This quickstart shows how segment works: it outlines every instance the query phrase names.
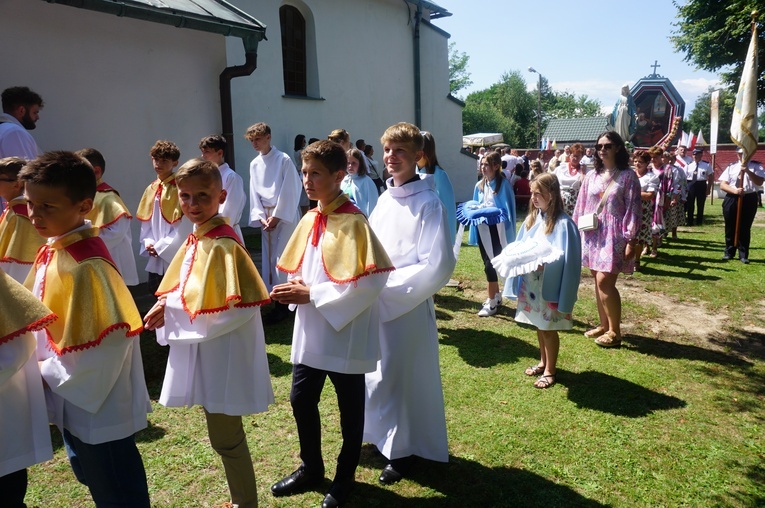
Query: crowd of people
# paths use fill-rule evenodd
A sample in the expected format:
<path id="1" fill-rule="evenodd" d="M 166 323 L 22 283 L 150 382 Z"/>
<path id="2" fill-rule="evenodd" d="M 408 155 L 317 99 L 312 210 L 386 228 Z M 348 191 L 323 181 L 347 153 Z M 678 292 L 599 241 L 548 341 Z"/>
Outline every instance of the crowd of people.
<path id="1" fill-rule="evenodd" d="M 134 216 L 141 222 L 139 243 L 155 305 L 141 318 L 127 287 L 139 281 L 129 232 L 132 215 L 116 190 L 104 182 L 107 161 L 95 148 L 40 153 L 29 134 L 44 103 L 32 90 L 18 87 L 4 91 L 0 135 L 0 195 L 6 202 L 0 221 L 0 294 L 4 303 L 0 334 L 0 434 L 16 439 L 0 441 L 0 490 L 8 506 L 24 506 L 28 467 L 52 458 L 49 422 L 60 429 L 75 478 L 87 486 L 97 506 L 150 506 L 148 483 L 134 434 L 146 427 L 150 403 L 144 378 L 138 334 L 154 329 L 158 343 L 170 348 L 159 403 L 167 407 L 202 406 L 211 445 L 221 458 L 233 507 L 257 507 L 257 487 L 242 416 L 265 411 L 274 400 L 265 348 L 266 325 L 294 313 L 291 401 L 302 463 L 269 488 L 274 496 L 288 496 L 318 487 L 324 479 L 319 402 L 327 376 L 334 386 L 340 411 L 342 446 L 323 507 L 342 506 L 352 490 L 363 441 L 372 443 L 387 462 L 378 479 L 388 486 L 411 474 L 422 459 L 447 462 L 448 448 L 433 295 L 449 281 L 456 263 L 456 204 L 449 176 L 439 164 L 433 135 L 409 123 L 394 124 L 381 135 L 384 169 L 378 169 L 373 148 L 360 139 L 352 148 L 348 131 L 339 128 L 320 141 L 297 135 L 292 155 L 273 147 L 270 127 L 260 121 L 244 132 L 257 154 L 250 165 L 248 225 L 261 231 L 261 263 L 258 271 L 245 246 L 239 224 L 248 202 L 242 178 L 225 163 L 226 138 L 214 134 L 199 141 L 200 156 L 180 164 L 180 151 L 174 142 L 159 139 L 148 151 L 156 177 L 145 189 Z M 679 224 L 702 224 L 704 199 L 712 173 L 696 151 L 692 160 L 679 149 L 674 157 L 657 147 L 630 155 L 621 137 L 613 131 L 600 135 L 593 150 L 575 143 L 546 164 L 511 150 L 481 154 L 473 199 L 479 208 L 496 210 L 501 219 L 470 228 L 469 243 L 479 247 L 487 282 L 487 297 L 478 316 L 495 315 L 504 297 L 518 299 L 515 321 L 536 326 L 541 360 L 524 371 L 541 390 L 555 385 L 560 330 L 570 330 L 583 265 L 592 272 L 600 324 L 584 333 L 603 348 L 621 345 L 621 298 L 616 285 L 618 275 L 640 268 L 640 254 L 653 255 Z M 720 177 L 726 226 L 726 260 L 736 254 L 747 264 L 753 193 L 765 175 L 760 165 L 730 166 Z M 496 260 L 504 251 L 535 242 L 559 254 L 500 284 Z M 735 220 L 737 196 L 743 196 L 742 231 L 735 245 L 727 224 Z M 516 207 L 525 205 L 529 210 L 516 234 Z M 272 311 L 263 319 L 260 308 L 273 302 Z"/>

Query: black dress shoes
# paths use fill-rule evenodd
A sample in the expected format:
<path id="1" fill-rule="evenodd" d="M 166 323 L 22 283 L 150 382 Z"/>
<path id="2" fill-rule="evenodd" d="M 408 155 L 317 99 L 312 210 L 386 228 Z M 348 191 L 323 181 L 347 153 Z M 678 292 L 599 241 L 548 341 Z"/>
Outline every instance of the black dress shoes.
<path id="1" fill-rule="evenodd" d="M 386 485 L 390 485 L 395 483 L 399 481 L 403 478 L 402 474 L 394 469 L 393 465 L 389 463 L 384 468 L 379 478 L 379 482 Z"/>
<path id="2" fill-rule="evenodd" d="M 288 496 L 311 489 L 320 485 L 323 480 L 323 475 L 311 475 L 306 472 L 305 468 L 301 465 L 296 471 L 271 486 L 271 492 L 275 497 Z"/>
<path id="3" fill-rule="evenodd" d="M 352 480 L 342 481 L 335 480 L 330 488 L 323 501 L 321 507 L 324 508 L 336 508 L 341 506 L 346 502 L 355 482 Z"/>

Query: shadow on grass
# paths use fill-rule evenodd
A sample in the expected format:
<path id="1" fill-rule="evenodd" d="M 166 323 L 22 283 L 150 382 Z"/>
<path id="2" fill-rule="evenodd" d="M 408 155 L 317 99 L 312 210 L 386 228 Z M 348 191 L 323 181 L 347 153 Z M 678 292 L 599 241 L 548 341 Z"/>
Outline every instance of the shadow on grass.
<path id="1" fill-rule="evenodd" d="M 623 346 L 640 353 L 649 356 L 668 359 L 682 359 L 726 365 L 741 367 L 752 367 L 753 363 L 733 354 L 729 354 L 693 345 L 664 341 L 637 335 L 625 335 Z"/>
<path id="2" fill-rule="evenodd" d="M 521 358 L 536 358 L 539 354 L 538 348 L 512 336 L 481 329 L 451 329 L 441 328 L 440 332 L 442 336 L 440 340 L 441 344 L 452 346 L 457 348 L 459 355 L 465 362 L 474 367 L 484 368 L 502 364 L 514 364 Z"/>
<path id="3" fill-rule="evenodd" d="M 750 465 L 746 467 L 739 463 L 730 464 L 730 467 L 737 470 L 746 469 L 744 476 L 752 482 L 753 490 L 729 489 L 724 496 L 715 496 L 716 506 L 739 506 L 760 507 L 765 506 L 765 466 L 761 465 L 765 462 L 765 456 L 760 454 L 759 459 L 761 463 Z"/>
<path id="4" fill-rule="evenodd" d="M 737 330 L 736 332 L 725 335 L 725 339 L 712 338 L 710 341 L 745 356 L 760 359 L 765 359 L 765 334 L 758 332 L 750 332 L 741 330 Z"/>
<path id="5" fill-rule="evenodd" d="M 348 506 L 423 508 L 464 507 L 595 507 L 608 506 L 586 498 L 572 489 L 525 470 L 508 467 L 489 467 L 468 459 L 450 456 L 450 462 L 445 464 L 420 459 L 416 463 L 409 480 L 435 492 L 424 498 L 405 497 L 399 494 L 407 482 L 388 487 L 377 484 L 358 483 L 349 500 Z M 385 458 L 369 450 L 373 447 L 369 446 L 362 451 L 362 464 L 380 470 L 385 464 Z"/>
<path id="6" fill-rule="evenodd" d="M 681 408 L 686 406 L 686 402 L 675 397 L 658 393 L 636 384 L 604 373 L 593 371 L 586 371 L 579 373 L 573 373 L 558 369 L 557 382 L 568 388 L 568 398 L 580 408 L 586 408 L 625 417 L 634 418 L 644 417 L 656 411 Z"/>
<path id="7" fill-rule="evenodd" d="M 439 293 L 436 297 L 435 301 L 436 307 L 436 315 L 437 319 L 452 320 L 453 318 L 445 312 L 458 312 L 477 313 L 481 308 L 483 301 L 478 301 L 460 296 L 463 292 L 448 287 L 451 293 Z M 499 308 L 498 313 L 491 318 L 493 319 L 508 318 L 513 321 L 515 314 L 515 301 L 511 300 L 503 300 L 502 304 Z"/>
<path id="8" fill-rule="evenodd" d="M 274 354 L 268 353 L 268 358 L 269 370 L 272 377 L 281 377 L 291 375 L 292 371 L 292 364 L 288 362 L 284 362 L 279 356 Z"/>

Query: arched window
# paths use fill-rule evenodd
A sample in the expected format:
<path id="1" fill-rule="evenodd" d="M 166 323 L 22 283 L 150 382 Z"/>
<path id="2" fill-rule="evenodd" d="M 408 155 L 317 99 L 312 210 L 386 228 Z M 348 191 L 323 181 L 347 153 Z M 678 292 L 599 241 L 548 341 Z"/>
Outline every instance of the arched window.
<path id="1" fill-rule="evenodd" d="M 279 9 L 280 17 L 281 35 L 283 66 L 283 74 L 285 95 L 307 96 L 307 64 L 306 41 L 306 23 L 304 17 L 298 9 L 290 5 L 284 5 Z"/>

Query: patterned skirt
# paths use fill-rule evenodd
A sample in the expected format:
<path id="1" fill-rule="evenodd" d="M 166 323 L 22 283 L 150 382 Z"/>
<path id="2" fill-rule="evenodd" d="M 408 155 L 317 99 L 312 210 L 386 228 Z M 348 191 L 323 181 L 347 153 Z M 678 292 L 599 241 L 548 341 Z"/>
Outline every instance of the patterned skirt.
<path id="1" fill-rule="evenodd" d="M 637 239 L 640 244 L 650 245 L 652 236 L 651 231 L 655 204 L 655 200 L 644 201 L 642 201 L 642 216 L 641 225 Z"/>
<path id="2" fill-rule="evenodd" d="M 564 188 L 560 190 L 563 201 L 565 213 L 570 216 L 573 216 L 573 214 L 577 199 L 578 195 L 578 189 L 568 188 Z"/>

